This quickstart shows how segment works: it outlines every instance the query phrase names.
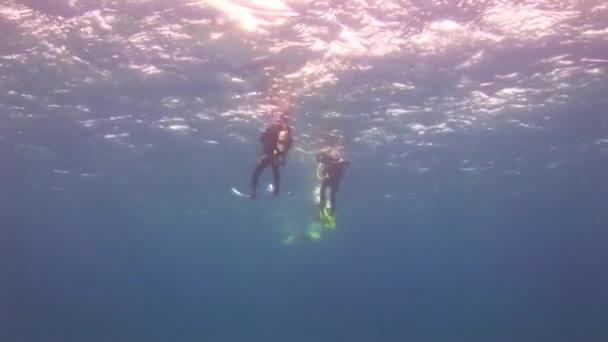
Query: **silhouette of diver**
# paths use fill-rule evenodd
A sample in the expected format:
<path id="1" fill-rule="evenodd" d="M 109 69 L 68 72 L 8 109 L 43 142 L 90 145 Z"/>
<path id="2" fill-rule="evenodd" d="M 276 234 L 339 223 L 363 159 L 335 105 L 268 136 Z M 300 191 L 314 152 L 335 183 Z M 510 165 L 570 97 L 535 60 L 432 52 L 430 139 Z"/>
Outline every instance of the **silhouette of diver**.
<path id="1" fill-rule="evenodd" d="M 261 134 L 259 139 L 263 146 L 262 154 L 258 160 L 252 174 L 250 186 L 249 198 L 255 198 L 259 179 L 262 171 L 270 165 L 273 176 L 273 193 L 276 197 L 280 191 L 280 177 L 279 166 L 284 166 L 287 154 L 292 146 L 293 141 L 291 128 L 282 120 L 276 120 Z"/>
<path id="2" fill-rule="evenodd" d="M 326 225 L 335 227 L 336 196 L 339 188 L 340 182 L 344 175 L 346 166 L 350 166 L 350 162 L 327 153 L 321 152 L 316 155 L 316 161 L 320 164 L 316 175 L 321 179 L 320 192 L 320 218 Z M 328 199 L 327 192 L 329 189 L 329 197 Z"/>

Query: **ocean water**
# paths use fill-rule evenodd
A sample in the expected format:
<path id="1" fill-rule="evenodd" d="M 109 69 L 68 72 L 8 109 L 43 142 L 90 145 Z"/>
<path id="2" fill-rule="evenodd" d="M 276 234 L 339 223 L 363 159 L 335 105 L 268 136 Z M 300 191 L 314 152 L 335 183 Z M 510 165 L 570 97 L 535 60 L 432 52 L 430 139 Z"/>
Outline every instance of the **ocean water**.
<path id="1" fill-rule="evenodd" d="M 241 0 L 175 1 L 161 0 L 5 0 L 0 3 L 0 342 L 278 341 L 302 342 L 503 341 L 599 342 L 608 340 L 608 258 L 606 233 L 608 189 L 608 7 L 607 1 L 553 1 Z M 254 201 L 233 196 L 231 186 L 245 191 L 261 148 L 257 136 L 281 109 L 287 109 L 296 142 L 282 171 L 282 194 L 275 198 L 263 190 L 270 181 L 269 169 L 263 174 L 258 197 Z M 307 237 L 307 228 L 319 227 L 313 193 L 317 185 L 315 152 L 334 149 L 351 161 L 338 194 L 337 229 L 322 228 L 320 240 Z"/>

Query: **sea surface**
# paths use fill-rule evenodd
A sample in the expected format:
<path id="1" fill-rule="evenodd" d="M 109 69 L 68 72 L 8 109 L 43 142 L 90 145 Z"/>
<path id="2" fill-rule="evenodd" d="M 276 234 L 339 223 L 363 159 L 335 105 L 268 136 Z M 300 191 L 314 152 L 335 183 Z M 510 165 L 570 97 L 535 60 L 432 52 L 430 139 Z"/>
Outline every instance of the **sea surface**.
<path id="1" fill-rule="evenodd" d="M 608 342 L 608 4 L 606 0 L 202 0 L 0 0 L 0 342 Z M 255 201 L 235 196 L 230 189 L 248 190 L 250 176 L 261 150 L 259 134 L 283 111 L 294 131 L 294 145 L 281 172 L 281 195 L 275 198 L 265 190 L 272 177 L 265 171 Z M 317 184 L 315 153 L 332 150 L 351 162 L 338 192 L 335 230 L 320 225 L 313 193 Z M 321 235 L 311 239 L 311 228 Z"/>

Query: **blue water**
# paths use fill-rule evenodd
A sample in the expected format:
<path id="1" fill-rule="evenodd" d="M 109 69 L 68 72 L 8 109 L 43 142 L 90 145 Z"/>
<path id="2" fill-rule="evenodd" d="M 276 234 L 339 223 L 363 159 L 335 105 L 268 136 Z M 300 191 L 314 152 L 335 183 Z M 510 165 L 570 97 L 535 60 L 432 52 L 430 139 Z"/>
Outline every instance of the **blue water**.
<path id="1" fill-rule="evenodd" d="M 607 246 L 608 102 L 608 6 L 605 2 L 535 1 L 431 2 L 409 1 L 104 1 L 4 1 L 0 7 L 0 342 L 68 341 L 303 341 L 552 341 L 607 341 Z M 275 104 L 287 105 L 296 140 L 282 173 L 283 192 L 277 199 L 262 190 L 270 180 L 269 171 L 264 172 L 256 201 L 232 196 L 230 187 L 245 190 L 260 150 L 258 135 L 271 120 Z M 319 240 L 306 239 L 306 227 L 316 222 L 313 192 L 316 185 L 314 152 L 330 148 L 352 161 L 338 193 L 337 229 L 324 229 Z"/>

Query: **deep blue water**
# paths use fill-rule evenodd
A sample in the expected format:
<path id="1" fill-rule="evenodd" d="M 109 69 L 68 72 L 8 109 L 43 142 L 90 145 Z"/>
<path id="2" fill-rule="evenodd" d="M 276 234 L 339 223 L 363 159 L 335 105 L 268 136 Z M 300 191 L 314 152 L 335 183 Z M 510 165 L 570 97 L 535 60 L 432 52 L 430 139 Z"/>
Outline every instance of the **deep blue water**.
<path id="1" fill-rule="evenodd" d="M 600 1 L 578 4 L 563 1 L 535 2 L 425 3 L 401 1 L 286 1 L 243 2 L 83 1 L 8 1 L 0 7 L 0 342 L 67 341 L 319 341 L 504 341 L 599 342 L 608 340 L 607 247 L 608 154 L 607 75 L 608 6 Z M 262 191 L 254 202 L 232 196 L 231 186 L 245 189 L 259 152 L 258 133 L 270 122 L 269 95 L 288 100 L 296 141 L 282 174 L 283 192 L 277 199 Z M 314 221 L 315 152 L 328 147 L 339 150 L 352 161 L 338 193 L 338 227 L 314 242 L 304 237 L 307 225 Z M 271 180 L 267 170 L 260 187 Z"/>

